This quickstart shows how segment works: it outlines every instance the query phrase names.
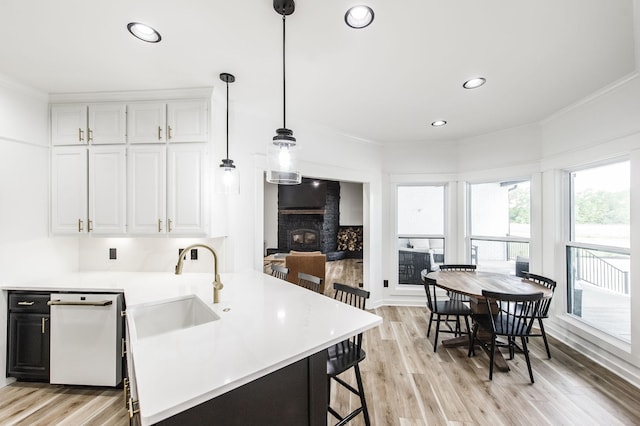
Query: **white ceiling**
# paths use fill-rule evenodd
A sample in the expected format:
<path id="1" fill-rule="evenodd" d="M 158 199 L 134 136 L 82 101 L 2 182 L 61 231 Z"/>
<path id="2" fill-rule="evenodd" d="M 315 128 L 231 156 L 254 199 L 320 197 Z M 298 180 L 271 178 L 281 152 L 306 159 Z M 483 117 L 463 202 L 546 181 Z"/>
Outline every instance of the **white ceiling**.
<path id="1" fill-rule="evenodd" d="M 295 120 L 308 120 L 359 138 L 384 144 L 459 139 L 538 121 L 634 71 L 634 0 L 297 0 L 295 13 L 287 18 L 287 125 L 295 130 Z M 138 90 L 218 86 L 220 72 L 229 72 L 237 76 L 231 92 L 235 103 L 271 115 L 281 124 L 282 104 L 282 23 L 269 0 L 112 0 L 99 2 L 87 0 L 0 0 L 0 74 L 49 93 Z M 344 25 L 343 17 L 348 6 L 365 2 L 376 11 L 372 26 L 356 31 Z M 160 31 L 164 40 L 158 44 L 147 44 L 128 35 L 126 24 L 132 21 L 146 22 Z M 487 85 L 471 91 L 460 88 L 464 80 L 477 76 L 487 77 Z M 430 122 L 443 118 L 450 123 L 442 128 L 431 128 Z"/>

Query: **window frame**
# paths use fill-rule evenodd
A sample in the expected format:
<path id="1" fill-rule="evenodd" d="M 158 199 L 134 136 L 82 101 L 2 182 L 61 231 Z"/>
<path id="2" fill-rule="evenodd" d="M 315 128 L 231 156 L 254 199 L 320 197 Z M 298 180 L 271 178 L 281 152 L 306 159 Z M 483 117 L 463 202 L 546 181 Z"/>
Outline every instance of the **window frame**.
<path id="1" fill-rule="evenodd" d="M 499 179 L 501 178 L 476 181 L 467 181 L 465 189 L 466 207 L 466 227 L 468 232 L 465 238 L 466 250 L 465 249 L 466 262 L 473 263 L 473 240 L 510 243 L 524 243 L 528 244 L 529 250 L 529 261 L 531 256 L 531 241 L 534 231 L 532 227 L 531 220 L 533 213 L 531 188 L 533 179 L 532 176 L 509 178 Z M 529 225 L 529 237 L 511 236 L 501 236 L 477 235 L 473 233 L 472 212 L 473 207 L 472 198 L 472 186 L 475 185 L 497 183 L 511 183 L 515 184 L 528 181 L 529 185 L 529 212 L 530 216 Z M 475 265 L 479 264 L 476 258 Z"/>
<path id="2" fill-rule="evenodd" d="M 580 326 L 580 328 L 585 328 L 609 342 L 628 352 L 632 343 L 623 339 L 605 330 L 573 313 L 573 301 L 571 293 L 574 289 L 572 282 L 572 272 L 569 264 L 570 260 L 570 253 L 572 249 L 581 249 L 607 252 L 629 256 L 631 264 L 631 248 L 575 241 L 575 196 L 573 174 L 578 172 L 620 163 L 628 162 L 631 168 L 631 156 L 624 156 L 563 169 L 565 190 L 563 198 L 567 204 L 563 219 L 566 231 L 563 251 L 564 259 L 563 265 L 566 284 L 565 305 L 563 310 L 565 315 Z M 632 197 L 632 189 L 630 183 L 629 196 Z M 630 293 L 632 289 L 632 281 L 630 281 Z M 631 223 L 630 224 L 630 234 L 632 234 Z M 628 179 L 632 179 L 631 172 Z"/>
<path id="3" fill-rule="evenodd" d="M 413 238 L 418 239 L 438 239 L 443 241 L 443 256 L 446 256 L 447 247 L 449 220 L 449 201 L 451 186 L 449 181 L 413 181 L 409 182 L 399 181 L 393 183 L 394 205 L 393 217 L 394 235 L 393 243 L 394 247 L 393 263 L 394 279 L 394 290 L 400 290 L 399 294 L 404 294 L 407 290 L 412 291 L 417 289 L 421 295 L 424 291 L 421 287 L 422 285 L 407 283 L 400 284 L 399 279 L 399 251 L 397 246 L 398 240 L 404 238 L 409 239 Z M 443 191 L 443 234 L 400 234 L 398 231 L 399 187 L 426 187 L 441 187 Z"/>

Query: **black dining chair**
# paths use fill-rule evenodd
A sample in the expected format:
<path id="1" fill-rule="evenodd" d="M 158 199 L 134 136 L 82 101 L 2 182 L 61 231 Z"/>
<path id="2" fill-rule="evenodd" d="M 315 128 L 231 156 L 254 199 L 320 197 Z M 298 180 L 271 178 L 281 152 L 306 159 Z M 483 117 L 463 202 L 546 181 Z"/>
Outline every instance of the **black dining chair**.
<path id="1" fill-rule="evenodd" d="M 323 279 L 312 275 L 300 272 L 298 274 L 298 285 L 305 288 L 313 291 L 319 294 Z"/>
<path id="2" fill-rule="evenodd" d="M 472 272 L 476 270 L 477 269 L 477 265 L 471 264 L 442 264 L 438 267 L 442 271 L 459 271 Z"/>
<path id="3" fill-rule="evenodd" d="M 438 267 L 442 271 L 453 271 L 472 272 L 476 271 L 478 265 L 472 264 L 443 264 Z M 462 295 L 457 296 L 457 300 L 464 302 L 468 302 L 470 301 L 469 297 Z M 451 296 L 449 291 L 447 294 Z"/>
<path id="4" fill-rule="evenodd" d="M 363 337 L 362 332 L 329 348 L 327 361 L 328 397 L 329 404 L 327 408 L 329 413 L 340 421 L 335 425 L 345 425 L 359 414 L 363 414 L 365 425 L 370 426 L 370 422 L 359 364 L 365 359 L 367 353 L 362 349 Z M 360 406 L 343 417 L 330 404 L 331 383 L 332 379 L 355 395 L 360 398 Z M 366 301 L 370 295 L 368 291 L 338 283 L 334 283 L 334 299 L 358 308 L 364 310 Z M 357 389 L 338 376 L 352 368 L 354 369 L 357 385 Z"/>
<path id="5" fill-rule="evenodd" d="M 513 359 L 516 348 L 520 349 L 524 354 L 531 382 L 533 385 L 534 381 L 526 338 L 530 336 L 533 323 L 537 316 L 540 303 L 543 297 L 543 292 L 528 294 L 512 294 L 493 292 L 483 290 L 482 293 L 486 300 L 488 312 L 493 314 L 474 315 L 474 325 L 472 341 L 475 342 L 479 329 L 491 332 L 489 379 L 492 381 L 494 365 L 494 354 L 498 347 L 507 347 L 509 351 L 509 359 Z M 499 335 L 507 338 L 507 343 L 501 343 L 496 340 Z M 469 348 L 469 356 L 474 355 L 474 346 L 472 343 Z M 520 338 L 522 347 L 517 347 L 516 338 Z"/>
<path id="6" fill-rule="evenodd" d="M 289 268 L 279 265 L 273 264 L 272 262 L 271 267 L 271 275 L 275 277 L 286 281 L 289 273 Z"/>
<path id="7" fill-rule="evenodd" d="M 434 342 L 434 352 L 436 352 L 439 332 L 448 333 L 452 333 L 456 336 L 466 335 L 471 336 L 471 330 L 468 319 L 472 312 L 470 308 L 460 299 L 463 295 L 458 293 L 450 292 L 447 300 L 437 300 L 436 281 L 427 277 L 424 270 L 421 275 L 427 299 L 427 306 L 430 311 L 429 322 L 427 332 L 427 339 L 430 335 L 434 314 L 436 318 L 436 324 Z M 464 318 L 466 328 L 466 332 L 461 331 L 460 317 Z M 451 322 L 455 323 L 454 329 L 449 326 Z M 441 328 L 441 323 L 447 326 L 446 328 Z M 446 318 L 442 319 L 443 315 Z"/>
<path id="8" fill-rule="evenodd" d="M 536 317 L 540 331 L 540 333 L 534 333 L 530 334 L 530 337 L 542 337 L 544 342 L 548 358 L 551 359 L 551 354 L 546 334 L 543 323 L 543 319 L 548 318 L 548 314 L 551 303 L 552 297 L 548 297 L 541 300 L 537 317 Z M 556 285 L 556 281 L 546 277 L 527 272 L 523 272 L 523 278 L 536 283 L 549 289 L 552 291 L 552 296 L 555 291 Z"/>

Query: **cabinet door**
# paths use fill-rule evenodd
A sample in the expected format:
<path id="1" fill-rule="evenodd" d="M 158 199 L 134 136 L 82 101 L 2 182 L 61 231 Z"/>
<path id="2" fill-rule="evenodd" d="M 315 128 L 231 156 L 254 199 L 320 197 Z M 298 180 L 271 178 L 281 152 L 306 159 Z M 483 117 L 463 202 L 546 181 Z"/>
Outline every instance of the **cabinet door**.
<path id="1" fill-rule="evenodd" d="M 205 192 L 206 172 L 205 168 L 206 154 L 206 144 L 182 144 L 180 145 L 169 145 L 168 150 L 168 173 L 167 177 L 168 193 L 167 212 L 168 230 L 171 234 L 182 235 L 206 235 L 205 210 Z"/>
<path id="2" fill-rule="evenodd" d="M 53 234 L 77 234 L 87 231 L 87 182 L 88 164 L 86 147 L 58 147 L 53 149 L 52 154 L 51 206 L 51 228 Z"/>
<path id="3" fill-rule="evenodd" d="M 51 106 L 51 141 L 53 146 L 62 145 L 72 145 L 87 144 L 87 136 L 86 132 L 87 124 L 87 104 L 56 104 Z"/>
<path id="4" fill-rule="evenodd" d="M 163 144 L 153 146 L 132 146 L 128 147 L 127 170 L 127 180 L 128 230 L 130 234 L 155 235 L 166 233 L 166 148 Z"/>
<path id="5" fill-rule="evenodd" d="M 124 146 L 95 146 L 90 148 L 89 155 L 89 218 L 88 231 L 94 234 L 126 234 L 126 151 Z"/>
<path id="6" fill-rule="evenodd" d="M 50 355 L 50 335 L 49 314 L 17 313 L 10 313 L 9 318 L 8 355 L 7 375 L 13 377 L 36 380 L 48 381 L 49 377 Z"/>
<path id="7" fill-rule="evenodd" d="M 205 100 L 187 100 L 183 101 L 172 101 L 167 104 L 167 137 L 169 142 L 208 142 L 208 102 Z"/>
<path id="8" fill-rule="evenodd" d="M 157 143 L 166 141 L 166 103 L 162 102 L 138 102 L 128 104 L 127 133 L 127 140 L 131 143 Z"/>
<path id="9" fill-rule="evenodd" d="M 88 109 L 88 121 L 87 138 L 91 144 L 122 144 L 126 143 L 126 104 L 122 103 L 102 103 L 98 104 L 89 104 Z"/>

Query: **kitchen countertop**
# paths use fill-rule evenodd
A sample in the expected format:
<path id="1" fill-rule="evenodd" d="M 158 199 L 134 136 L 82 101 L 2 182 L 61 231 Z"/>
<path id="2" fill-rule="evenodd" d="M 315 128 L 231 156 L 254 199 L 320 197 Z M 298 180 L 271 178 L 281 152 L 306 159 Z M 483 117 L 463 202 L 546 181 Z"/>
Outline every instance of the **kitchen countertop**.
<path id="1" fill-rule="evenodd" d="M 127 308 L 195 294 L 201 299 L 219 316 L 219 320 L 130 342 L 129 347 L 133 359 L 142 424 L 151 424 L 188 409 L 320 351 L 346 338 L 381 324 L 382 318 L 257 271 L 248 272 L 220 274 L 224 287 L 220 294 L 220 304 L 212 304 L 212 274 L 186 273 L 177 276 L 169 273 L 82 272 L 36 282 L 3 286 L 3 290 L 51 290 L 124 292 Z"/>

